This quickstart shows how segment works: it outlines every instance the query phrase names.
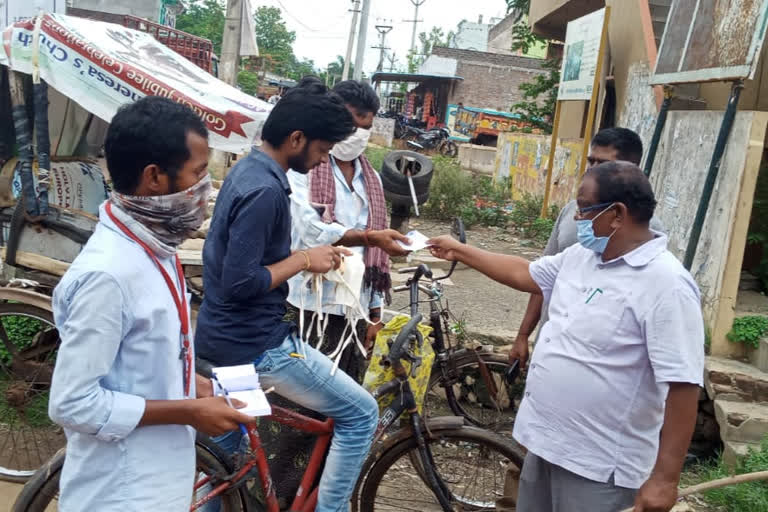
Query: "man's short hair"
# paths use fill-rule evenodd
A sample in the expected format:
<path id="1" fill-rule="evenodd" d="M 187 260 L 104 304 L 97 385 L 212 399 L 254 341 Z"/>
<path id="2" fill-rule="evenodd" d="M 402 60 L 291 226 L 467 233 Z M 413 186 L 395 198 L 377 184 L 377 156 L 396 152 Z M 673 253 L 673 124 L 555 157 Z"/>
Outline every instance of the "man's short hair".
<path id="1" fill-rule="evenodd" d="M 309 141 L 320 140 L 336 143 L 344 140 L 355 131 L 356 125 L 342 98 L 327 89 L 323 83 L 315 77 L 305 77 L 299 84 L 286 92 L 272 110 L 262 129 L 262 139 L 275 147 L 279 147 L 295 131 L 302 131 Z"/>
<path id="2" fill-rule="evenodd" d="M 348 80 L 337 83 L 332 90 L 341 97 L 345 103 L 361 113 L 377 113 L 380 107 L 380 101 L 373 88 L 366 83 L 353 80 Z"/>
<path id="3" fill-rule="evenodd" d="M 143 171 L 148 165 L 155 164 L 175 182 L 178 171 L 190 157 L 187 141 L 188 132 L 196 133 L 207 139 L 208 131 L 202 119 L 189 108 L 164 97 L 148 96 L 133 103 L 122 106 L 113 118 L 108 129 L 105 142 L 105 154 L 109 173 L 115 190 L 124 194 L 133 194 L 140 182 Z"/>
<path id="4" fill-rule="evenodd" d="M 648 178 L 635 163 L 624 161 L 613 161 L 600 164 L 590 169 L 587 174 L 593 177 L 597 185 L 597 203 L 615 203 L 620 202 L 626 205 L 630 216 L 636 221 L 642 223 L 649 222 L 653 216 L 657 202 Z"/>
<path id="5" fill-rule="evenodd" d="M 612 147 L 616 149 L 618 159 L 631 162 L 639 165 L 642 159 L 643 151 L 643 144 L 638 134 L 630 129 L 615 127 L 601 130 L 594 137 L 591 142 L 591 146 Z"/>

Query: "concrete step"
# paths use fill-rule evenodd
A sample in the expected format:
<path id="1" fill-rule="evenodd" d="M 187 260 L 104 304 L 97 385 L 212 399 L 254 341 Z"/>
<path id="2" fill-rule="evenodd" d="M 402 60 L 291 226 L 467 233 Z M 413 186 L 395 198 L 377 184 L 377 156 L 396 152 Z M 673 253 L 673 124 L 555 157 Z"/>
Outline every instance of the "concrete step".
<path id="1" fill-rule="evenodd" d="M 760 450 L 760 443 L 745 443 L 733 441 L 728 441 L 724 443 L 723 455 L 722 453 L 724 462 L 731 467 L 735 465 L 738 459 L 747 456 L 750 449 L 755 450 Z"/>
<path id="2" fill-rule="evenodd" d="M 724 442 L 751 443 L 759 443 L 768 433 L 768 405 L 732 401 L 715 399 L 715 415 L 720 428 L 720 435 Z"/>
<path id="3" fill-rule="evenodd" d="M 768 374 L 752 365 L 739 361 L 718 357 L 708 357 L 706 361 L 704 383 L 709 398 L 715 400 L 745 402 L 768 403 Z"/>

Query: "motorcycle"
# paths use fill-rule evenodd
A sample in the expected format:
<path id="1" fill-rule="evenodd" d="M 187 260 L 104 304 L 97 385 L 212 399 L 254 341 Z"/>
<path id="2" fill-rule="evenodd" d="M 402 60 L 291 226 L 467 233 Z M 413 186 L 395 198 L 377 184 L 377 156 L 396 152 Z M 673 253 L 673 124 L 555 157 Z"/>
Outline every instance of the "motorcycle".
<path id="1" fill-rule="evenodd" d="M 413 140 L 408 140 L 407 143 L 414 151 L 423 151 L 435 149 L 443 156 L 454 157 L 458 156 L 458 147 L 456 143 L 450 139 L 450 131 L 446 128 L 434 128 L 427 131 L 416 128 L 409 127 L 409 133 L 415 136 Z"/>

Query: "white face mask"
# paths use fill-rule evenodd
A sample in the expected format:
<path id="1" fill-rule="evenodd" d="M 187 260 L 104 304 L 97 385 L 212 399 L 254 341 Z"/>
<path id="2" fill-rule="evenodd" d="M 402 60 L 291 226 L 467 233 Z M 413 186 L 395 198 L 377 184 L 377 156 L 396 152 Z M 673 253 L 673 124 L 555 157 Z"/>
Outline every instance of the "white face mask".
<path id="1" fill-rule="evenodd" d="M 371 134 L 371 130 L 359 128 L 349 137 L 343 141 L 335 144 L 330 153 L 338 160 L 346 162 L 352 161 L 359 157 L 362 154 L 366 147 Z"/>

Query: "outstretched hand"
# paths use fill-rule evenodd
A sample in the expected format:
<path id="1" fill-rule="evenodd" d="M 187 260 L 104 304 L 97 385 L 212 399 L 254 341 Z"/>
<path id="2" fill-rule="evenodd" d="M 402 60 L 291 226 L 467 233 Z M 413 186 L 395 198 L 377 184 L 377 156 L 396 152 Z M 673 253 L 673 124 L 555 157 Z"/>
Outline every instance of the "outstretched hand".
<path id="1" fill-rule="evenodd" d="M 439 258 L 449 261 L 455 261 L 458 259 L 457 254 L 458 250 L 462 247 L 462 243 L 448 235 L 444 235 L 439 237 L 433 238 L 428 241 L 429 249 L 433 256 Z"/>

